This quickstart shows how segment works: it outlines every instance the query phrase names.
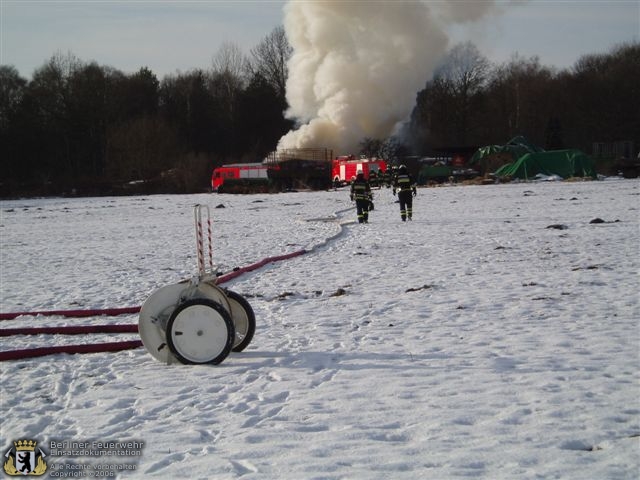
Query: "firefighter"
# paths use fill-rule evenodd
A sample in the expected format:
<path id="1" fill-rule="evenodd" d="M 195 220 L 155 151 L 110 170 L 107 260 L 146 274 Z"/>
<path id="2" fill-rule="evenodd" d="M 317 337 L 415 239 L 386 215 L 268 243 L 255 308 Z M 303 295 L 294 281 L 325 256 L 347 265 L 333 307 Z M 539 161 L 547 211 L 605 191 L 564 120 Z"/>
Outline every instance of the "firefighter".
<path id="1" fill-rule="evenodd" d="M 378 176 L 375 170 L 371 170 L 369 174 L 369 183 L 371 188 L 374 188 L 379 186 L 378 181 Z"/>
<path id="2" fill-rule="evenodd" d="M 392 186 L 394 178 L 394 167 L 388 166 L 385 172 L 384 173 L 384 182 L 387 188 L 389 188 Z"/>
<path id="3" fill-rule="evenodd" d="M 395 195 L 398 190 L 398 195 L 400 207 L 400 214 L 403 222 L 408 218 L 410 222 L 412 219 L 412 205 L 413 197 L 417 195 L 416 185 L 414 182 L 405 165 L 401 165 L 398 170 L 397 174 L 394 179 L 393 186 L 393 194 Z"/>
<path id="4" fill-rule="evenodd" d="M 363 172 L 359 170 L 354 181 L 352 182 L 351 187 L 350 196 L 351 200 L 356 202 L 357 217 L 359 223 L 368 223 L 369 204 L 372 198 L 371 189 L 369 183 L 365 178 Z"/>

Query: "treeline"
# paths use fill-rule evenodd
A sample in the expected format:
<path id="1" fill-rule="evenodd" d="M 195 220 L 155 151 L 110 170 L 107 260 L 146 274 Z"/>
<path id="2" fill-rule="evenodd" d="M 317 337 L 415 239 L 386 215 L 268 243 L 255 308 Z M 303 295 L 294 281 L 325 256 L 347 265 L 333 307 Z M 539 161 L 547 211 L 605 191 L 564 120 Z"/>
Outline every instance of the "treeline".
<path id="1" fill-rule="evenodd" d="M 160 80 L 146 66 L 131 75 L 94 62 L 86 63 L 69 54 L 57 54 L 35 71 L 28 82 L 12 66 L 0 66 L 0 195 L 59 194 L 116 194 L 130 192 L 206 192 L 212 168 L 223 163 L 258 161 L 275 148 L 279 139 L 294 126 L 284 115 L 287 60 L 292 53 L 282 27 L 278 27 L 246 56 L 234 44 L 224 44 L 213 58 L 211 68 L 169 75 Z M 385 149 L 381 156 L 405 154 L 427 155 L 440 148 L 502 144 L 517 134 L 547 148 L 573 147 L 590 153 L 591 143 L 630 140 L 640 145 L 640 91 L 640 43 L 617 46 L 608 54 L 588 55 L 578 60 L 572 69 L 559 71 L 541 65 L 536 57 L 526 59 L 516 56 L 503 65 L 493 65 L 470 43 L 455 46 L 422 91 L 418 93 L 414 110 L 402 135 L 392 139 L 362 139 L 363 150 L 372 155 L 371 146 Z"/>
<path id="2" fill-rule="evenodd" d="M 541 65 L 537 56 L 527 59 L 515 55 L 505 64 L 493 65 L 470 43 L 456 45 L 423 90 L 419 92 L 407 135 L 415 151 L 425 151 L 432 147 L 455 146 L 482 146 L 492 144 L 503 144 L 517 135 L 523 135 L 533 143 L 547 149 L 578 148 L 589 154 L 594 142 L 609 143 L 624 141 L 633 142 L 635 155 L 640 144 L 640 42 L 618 45 L 608 53 L 582 56 L 571 69 L 560 71 Z"/>
<path id="3" fill-rule="evenodd" d="M 0 66 L 0 140 L 2 147 L 0 170 L 0 195 L 35 194 L 95 194 L 136 192 L 186 192 L 207 191 L 213 165 L 231 162 L 258 161 L 275 148 L 279 139 L 293 127 L 292 122 L 284 118 L 285 101 L 286 61 L 292 53 L 282 28 L 275 28 L 247 57 L 233 44 L 224 44 L 213 58 L 211 68 L 167 75 L 161 80 L 145 66 L 133 74 L 126 74 L 114 68 L 83 62 L 71 54 L 57 54 L 35 71 L 30 82 L 20 76 L 12 66 Z"/>

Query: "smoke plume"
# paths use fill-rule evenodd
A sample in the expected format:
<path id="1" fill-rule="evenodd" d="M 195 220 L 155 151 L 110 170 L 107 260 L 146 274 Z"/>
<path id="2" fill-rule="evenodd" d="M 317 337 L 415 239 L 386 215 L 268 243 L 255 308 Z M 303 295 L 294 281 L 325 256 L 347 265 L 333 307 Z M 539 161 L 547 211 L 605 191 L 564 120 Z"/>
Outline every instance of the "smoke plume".
<path id="1" fill-rule="evenodd" d="M 290 1 L 285 8 L 285 31 L 294 52 L 288 64 L 289 74 L 287 83 L 288 117 L 296 120 L 300 126 L 279 139 L 278 149 L 322 147 L 333 149 L 336 154 L 358 153 L 361 140 L 366 137 L 378 139 L 387 139 L 408 116 L 415 103 L 416 93 L 424 87 L 437 63 L 449 46 L 442 22 L 463 22 L 475 19 L 491 6 L 491 2 L 462 2 L 451 9 L 446 2 L 425 3 L 418 1 L 351 1 L 315 0 L 311 1 Z M 478 4 L 485 6 L 479 11 Z"/>

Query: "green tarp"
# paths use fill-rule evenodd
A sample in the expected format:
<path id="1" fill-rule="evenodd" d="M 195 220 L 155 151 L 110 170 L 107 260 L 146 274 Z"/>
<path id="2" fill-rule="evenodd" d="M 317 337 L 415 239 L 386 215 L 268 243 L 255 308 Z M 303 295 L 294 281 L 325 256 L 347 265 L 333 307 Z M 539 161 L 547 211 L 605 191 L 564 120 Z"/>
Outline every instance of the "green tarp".
<path id="1" fill-rule="evenodd" d="M 515 162 L 507 164 L 499 168 L 494 174 L 498 177 L 508 177 L 522 179 L 533 179 L 536 175 L 541 174 L 550 176 L 555 175 L 565 178 L 574 177 L 597 177 L 592 159 L 579 150 L 573 149 L 562 150 L 527 153 L 518 158 Z"/>
<path id="2" fill-rule="evenodd" d="M 528 141 L 524 136 L 516 136 L 510 140 L 506 145 L 491 145 L 479 148 L 470 160 L 468 165 L 475 165 L 482 161 L 483 159 L 496 153 L 504 153 L 508 154 L 515 160 L 528 153 L 544 152 L 544 150 Z"/>

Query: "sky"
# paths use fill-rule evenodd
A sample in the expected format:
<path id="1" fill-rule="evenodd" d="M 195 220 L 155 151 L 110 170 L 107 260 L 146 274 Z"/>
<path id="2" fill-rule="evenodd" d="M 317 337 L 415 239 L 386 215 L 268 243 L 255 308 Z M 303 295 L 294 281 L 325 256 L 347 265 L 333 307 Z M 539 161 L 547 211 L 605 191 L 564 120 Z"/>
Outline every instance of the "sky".
<path id="1" fill-rule="evenodd" d="M 72 54 L 82 61 L 113 67 L 126 73 L 133 73 L 146 65 L 160 78 L 177 72 L 210 68 L 215 54 L 225 42 L 237 45 L 246 54 L 279 25 L 283 25 L 285 1 L 217 1 L 211 0 L 189 1 L 122 1 L 0 0 L 0 64 L 14 66 L 23 77 L 28 78 L 56 53 Z M 605 53 L 613 46 L 622 42 L 638 41 L 640 37 L 640 0 L 589 1 L 585 0 L 548 1 L 532 0 L 526 1 L 498 2 L 501 13 L 472 24 L 457 24 L 448 29 L 452 44 L 468 40 L 473 41 L 492 62 L 506 62 L 515 52 L 526 57 L 538 55 L 543 65 L 565 68 L 570 67 L 584 54 Z"/>

